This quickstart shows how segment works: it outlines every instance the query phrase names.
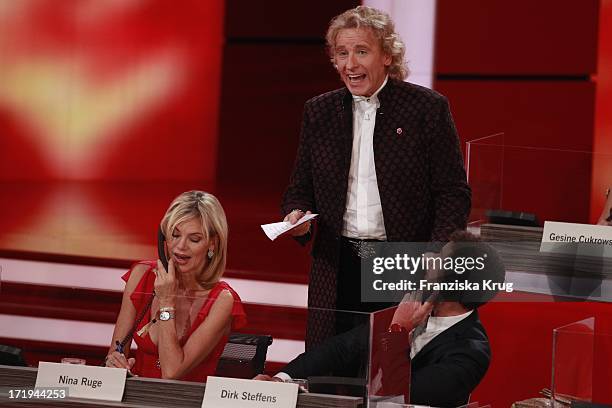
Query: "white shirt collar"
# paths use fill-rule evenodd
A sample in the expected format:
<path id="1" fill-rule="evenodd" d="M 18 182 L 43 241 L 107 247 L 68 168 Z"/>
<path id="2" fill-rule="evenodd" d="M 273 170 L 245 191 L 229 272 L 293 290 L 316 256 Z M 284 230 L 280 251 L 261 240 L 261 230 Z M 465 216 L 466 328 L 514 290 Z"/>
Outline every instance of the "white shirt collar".
<path id="1" fill-rule="evenodd" d="M 431 341 L 446 330 L 468 317 L 474 311 L 471 310 L 466 313 L 454 316 L 442 317 L 430 316 L 428 319 L 425 330 L 416 336 L 412 341 L 410 354 L 412 359 Z"/>
<path id="2" fill-rule="evenodd" d="M 428 319 L 426 328 L 424 332 L 440 332 L 445 330 L 469 316 L 473 311 L 473 309 L 463 314 L 452 316 L 443 317 L 431 316 Z"/>

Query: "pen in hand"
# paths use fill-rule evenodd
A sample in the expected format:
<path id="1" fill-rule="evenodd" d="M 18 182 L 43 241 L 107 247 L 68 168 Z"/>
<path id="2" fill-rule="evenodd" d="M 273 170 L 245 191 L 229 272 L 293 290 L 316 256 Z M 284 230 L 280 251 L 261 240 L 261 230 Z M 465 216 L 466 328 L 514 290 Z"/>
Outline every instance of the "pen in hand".
<path id="1" fill-rule="evenodd" d="M 123 355 L 124 355 L 124 348 L 122 344 L 117 340 L 115 342 L 115 350 Z M 133 374 L 129 368 L 127 368 L 127 373 L 128 377 L 136 376 L 138 375 Z"/>
<path id="2" fill-rule="evenodd" d="M 120 353 L 123 354 L 124 354 L 124 350 L 122 345 L 121 344 L 117 339 L 115 342 L 115 350 Z"/>

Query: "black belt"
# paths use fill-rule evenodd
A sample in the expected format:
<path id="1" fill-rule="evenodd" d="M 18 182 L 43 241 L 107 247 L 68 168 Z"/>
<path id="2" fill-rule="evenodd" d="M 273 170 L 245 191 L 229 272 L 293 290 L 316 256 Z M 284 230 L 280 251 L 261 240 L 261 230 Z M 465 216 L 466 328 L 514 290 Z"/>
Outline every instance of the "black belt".
<path id="1" fill-rule="evenodd" d="M 373 239 L 359 239 L 346 237 L 342 236 L 341 239 L 343 244 L 350 248 L 354 255 L 361 259 L 366 259 L 370 258 L 375 255 L 375 243 L 384 242 L 384 241 Z"/>

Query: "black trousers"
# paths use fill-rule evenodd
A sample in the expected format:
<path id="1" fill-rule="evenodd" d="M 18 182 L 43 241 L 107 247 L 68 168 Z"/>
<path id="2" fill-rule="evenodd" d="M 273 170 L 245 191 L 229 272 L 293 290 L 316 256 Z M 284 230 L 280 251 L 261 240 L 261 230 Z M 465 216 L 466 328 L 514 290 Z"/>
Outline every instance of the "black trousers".
<path id="1" fill-rule="evenodd" d="M 369 321 L 369 316 L 366 314 L 393 306 L 393 303 L 361 302 L 361 259 L 358 255 L 352 243 L 347 239 L 343 237 L 341 240 L 341 247 L 338 273 L 336 310 L 338 310 L 336 317 L 336 334 L 343 333 Z M 363 313 L 348 313 L 350 312 L 365 312 Z"/>

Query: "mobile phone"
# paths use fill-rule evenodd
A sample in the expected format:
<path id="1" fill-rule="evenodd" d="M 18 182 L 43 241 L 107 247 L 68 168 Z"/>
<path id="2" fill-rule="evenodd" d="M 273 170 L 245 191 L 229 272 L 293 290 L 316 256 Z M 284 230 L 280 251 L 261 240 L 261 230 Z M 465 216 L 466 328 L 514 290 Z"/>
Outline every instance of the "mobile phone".
<path id="1" fill-rule="evenodd" d="M 161 226 L 160 226 L 158 230 L 158 256 L 167 272 L 168 270 L 168 261 L 166 253 L 166 238 L 164 234 L 163 233 Z"/>

